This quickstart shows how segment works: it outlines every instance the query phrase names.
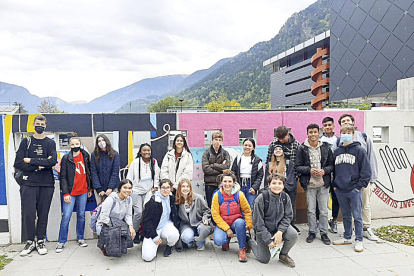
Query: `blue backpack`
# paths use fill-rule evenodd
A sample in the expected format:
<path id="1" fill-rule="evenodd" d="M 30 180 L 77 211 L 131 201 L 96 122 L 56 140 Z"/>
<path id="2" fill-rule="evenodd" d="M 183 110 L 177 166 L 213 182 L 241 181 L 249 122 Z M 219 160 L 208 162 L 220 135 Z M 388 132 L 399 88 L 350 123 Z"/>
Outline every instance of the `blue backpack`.
<path id="1" fill-rule="evenodd" d="M 101 212 L 102 204 L 100 204 L 94 209 L 92 214 L 91 216 L 90 223 L 90 227 L 92 231 L 92 232 L 97 233 L 97 229 L 96 227 L 97 221 L 99 217 Z M 113 204 L 111 209 L 111 213 L 114 208 L 116 204 L 116 200 L 113 200 Z"/>

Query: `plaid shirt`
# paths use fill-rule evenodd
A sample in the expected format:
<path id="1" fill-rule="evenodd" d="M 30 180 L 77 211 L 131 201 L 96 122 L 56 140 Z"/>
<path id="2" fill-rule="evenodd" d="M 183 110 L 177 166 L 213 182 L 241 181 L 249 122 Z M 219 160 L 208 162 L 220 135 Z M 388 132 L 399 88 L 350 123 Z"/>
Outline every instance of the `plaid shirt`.
<path id="1" fill-rule="evenodd" d="M 276 146 L 281 146 L 283 150 L 286 159 L 289 159 L 292 164 L 295 164 L 295 160 L 297 151 L 300 144 L 299 143 L 292 134 L 289 134 L 290 138 L 289 137 L 289 142 L 281 144 L 277 138 L 275 138 L 269 145 L 268 152 L 266 160 L 266 164 L 268 164 L 271 162 L 271 158 L 274 153 L 274 150 Z M 295 170 L 295 175 L 297 176 L 296 172 Z"/>

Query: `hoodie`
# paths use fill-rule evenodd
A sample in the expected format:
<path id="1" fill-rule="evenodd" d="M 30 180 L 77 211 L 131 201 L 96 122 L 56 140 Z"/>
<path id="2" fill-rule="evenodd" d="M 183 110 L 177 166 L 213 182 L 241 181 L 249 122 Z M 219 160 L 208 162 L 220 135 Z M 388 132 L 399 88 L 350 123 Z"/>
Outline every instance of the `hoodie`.
<path id="1" fill-rule="evenodd" d="M 100 222 L 108 225 L 111 218 L 116 218 L 124 221 L 130 226 L 132 226 L 132 201 L 130 197 L 124 199 L 120 199 L 118 193 L 112 192 L 105 200 L 102 204 L 101 212 L 99 216 L 98 223 Z M 112 208 L 114 201 L 116 202 L 114 208 Z"/>
<path id="2" fill-rule="evenodd" d="M 311 168 L 317 169 L 321 169 L 321 150 L 320 148 L 323 143 L 319 140 L 318 143 L 316 147 L 311 146 L 307 137 L 304 143 L 303 143 L 308 149 L 310 164 Z M 324 184 L 323 178 L 319 176 L 317 176 L 311 175 L 308 185 L 308 188 L 315 188 L 322 187 Z"/>
<path id="3" fill-rule="evenodd" d="M 360 190 L 362 188 L 367 186 L 370 180 L 371 176 L 371 169 L 369 161 L 365 150 L 362 148 L 360 142 L 355 141 L 347 146 L 345 146 L 342 144 L 336 149 L 334 153 L 335 167 L 334 186 L 341 191 L 347 192 L 356 189 Z"/>

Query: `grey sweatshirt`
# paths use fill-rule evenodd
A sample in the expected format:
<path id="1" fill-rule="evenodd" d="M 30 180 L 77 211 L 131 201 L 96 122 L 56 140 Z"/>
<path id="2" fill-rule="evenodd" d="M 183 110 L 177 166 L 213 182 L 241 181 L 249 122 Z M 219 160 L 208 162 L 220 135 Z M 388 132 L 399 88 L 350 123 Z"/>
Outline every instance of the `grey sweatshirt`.
<path id="1" fill-rule="evenodd" d="M 182 222 L 189 224 L 193 227 L 196 227 L 205 220 L 210 221 L 211 217 L 211 211 L 207 204 L 207 203 L 202 196 L 196 193 L 193 193 L 193 200 L 190 211 L 188 217 L 185 209 L 184 204 L 179 205 L 178 214 L 178 215 Z"/>
<path id="2" fill-rule="evenodd" d="M 132 201 L 130 197 L 128 197 L 123 200 L 119 198 L 118 193 L 112 192 L 106 200 L 102 204 L 101 212 L 99 216 L 98 223 L 103 223 L 108 225 L 110 222 L 110 218 L 116 218 L 124 221 L 130 226 L 132 226 Z M 112 208 L 114 201 L 116 202 L 114 208 Z"/>
<path id="3" fill-rule="evenodd" d="M 317 169 L 321 169 L 321 152 L 320 148 L 323 142 L 319 141 L 318 140 L 318 144 L 315 148 L 309 144 L 309 142 L 308 137 L 303 144 L 307 147 L 308 147 L 309 151 L 309 156 L 310 160 L 311 168 Z M 322 177 L 318 176 L 311 175 L 308 185 L 308 188 L 316 188 L 324 186 L 324 182 Z"/>

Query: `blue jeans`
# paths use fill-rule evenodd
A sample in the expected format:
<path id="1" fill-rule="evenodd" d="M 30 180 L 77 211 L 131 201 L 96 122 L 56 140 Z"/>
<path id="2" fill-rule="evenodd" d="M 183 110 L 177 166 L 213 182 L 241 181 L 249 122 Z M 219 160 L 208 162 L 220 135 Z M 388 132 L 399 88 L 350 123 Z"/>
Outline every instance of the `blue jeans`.
<path id="1" fill-rule="evenodd" d="M 62 218 L 60 226 L 59 237 L 59 243 L 66 243 L 68 238 L 69 223 L 72 215 L 73 210 L 76 204 L 77 222 L 76 230 L 77 234 L 77 240 L 84 239 L 85 221 L 85 212 L 86 204 L 88 196 L 88 193 L 84 193 L 84 194 L 76 196 L 71 196 L 71 203 L 62 202 Z"/>
<path id="2" fill-rule="evenodd" d="M 239 249 L 241 249 L 245 248 L 246 238 L 246 224 L 244 219 L 240 218 L 236 220 L 235 220 L 231 226 L 230 227 L 231 230 L 236 233 L 237 238 L 239 245 Z M 216 226 L 214 233 L 214 243 L 218 246 L 222 246 L 228 243 L 229 239 L 226 232 Z"/>
<path id="3" fill-rule="evenodd" d="M 201 248 L 205 244 L 205 240 L 211 233 L 213 229 L 210 225 L 207 226 L 201 223 L 198 227 L 187 227 L 182 230 L 181 234 L 181 238 L 182 242 L 186 244 L 188 248 L 192 248 L 194 245 L 193 240 L 194 242 L 194 236 L 198 235 L 199 237 L 197 241 L 197 248 Z"/>
<path id="4" fill-rule="evenodd" d="M 250 181 L 247 181 L 246 184 L 247 185 L 241 186 L 240 192 L 241 190 L 245 196 L 249 204 L 251 209 L 253 209 L 253 202 L 257 196 L 257 192 L 254 194 L 249 193 L 250 187 L 251 189 Z"/>
<path id="5" fill-rule="evenodd" d="M 362 211 L 362 191 L 358 191 L 354 189 L 348 192 L 344 192 L 337 189 L 336 193 L 339 203 L 339 205 L 342 211 L 343 221 L 345 231 L 344 236 L 345 239 L 351 239 L 352 235 L 352 216 L 354 219 L 355 229 L 356 241 L 363 241 L 363 234 Z"/>

